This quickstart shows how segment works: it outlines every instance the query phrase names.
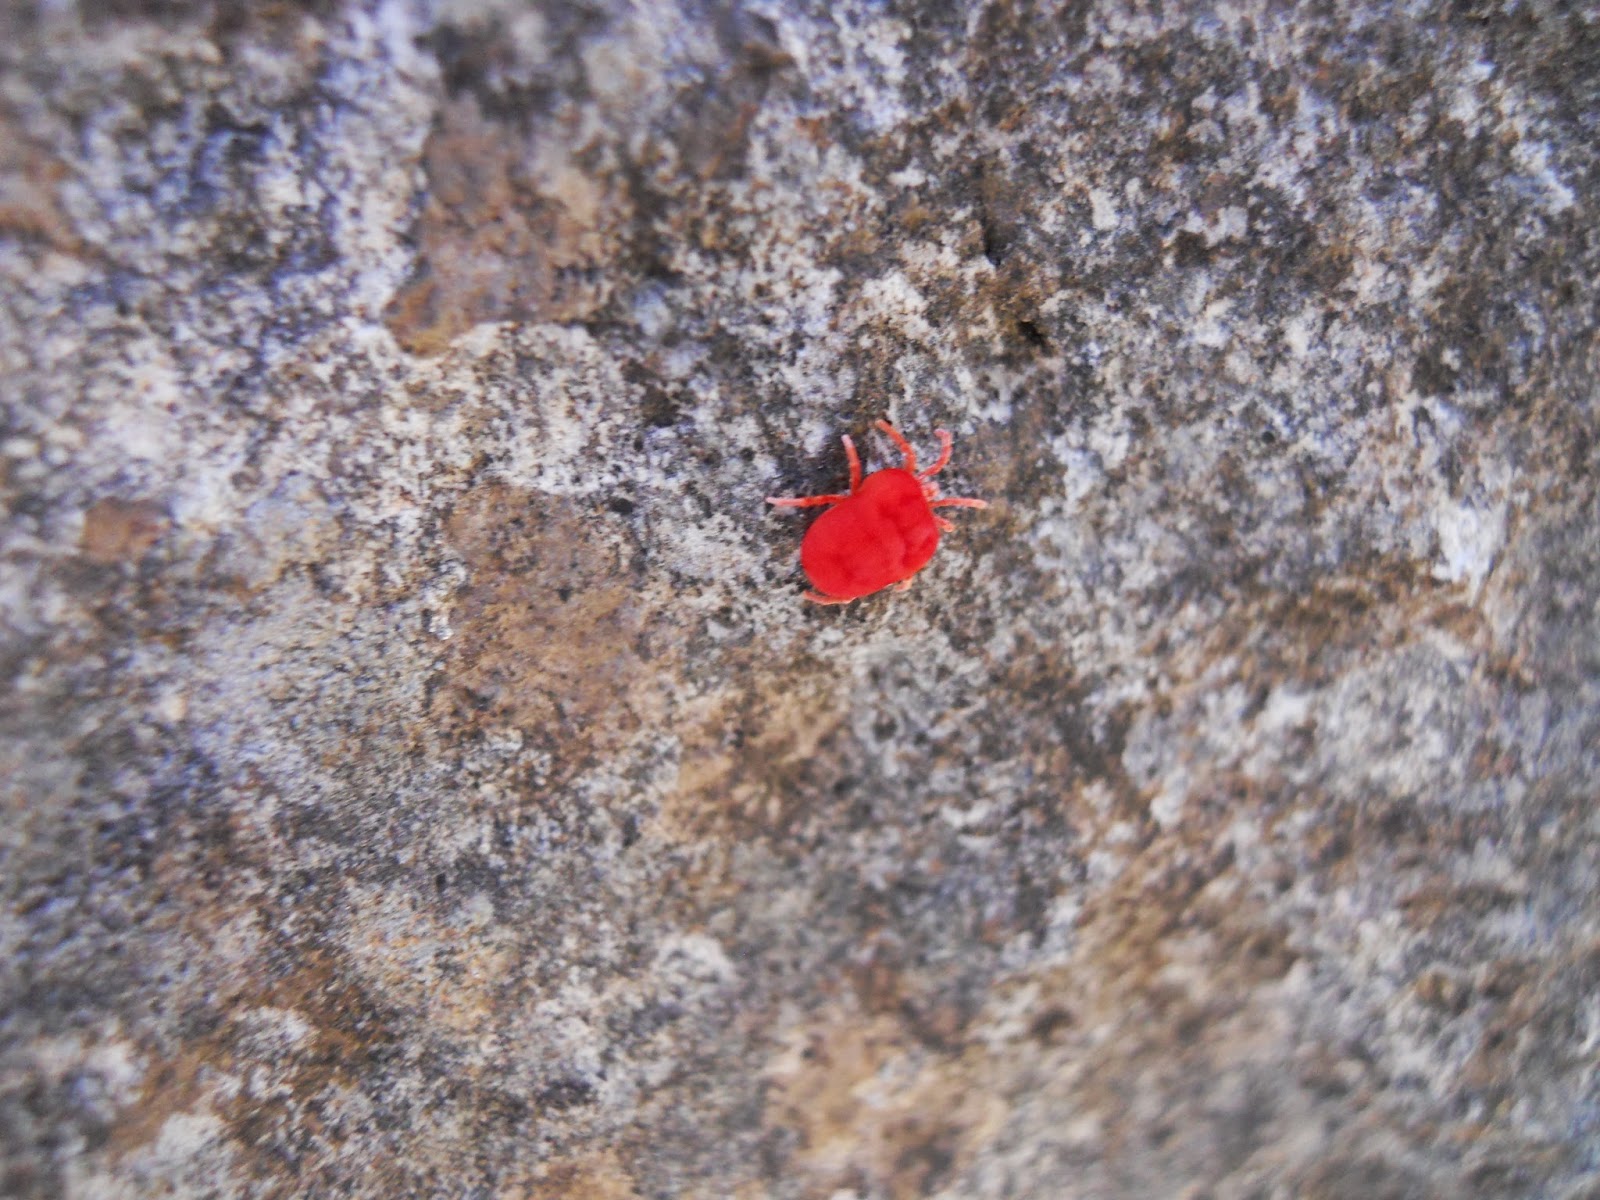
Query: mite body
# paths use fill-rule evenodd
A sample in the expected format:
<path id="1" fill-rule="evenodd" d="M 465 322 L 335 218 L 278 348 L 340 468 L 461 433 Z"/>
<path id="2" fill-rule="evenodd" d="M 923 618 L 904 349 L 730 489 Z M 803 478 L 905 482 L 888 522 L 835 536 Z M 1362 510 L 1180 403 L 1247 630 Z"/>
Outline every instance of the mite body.
<path id="1" fill-rule="evenodd" d="M 876 426 L 892 439 L 903 455 L 902 467 L 881 469 L 863 478 L 860 460 L 851 437 L 842 437 L 850 473 L 848 493 L 791 498 L 768 498 L 768 503 L 784 507 L 828 507 L 806 532 L 801 545 L 801 564 L 813 588 L 805 597 L 821 605 L 846 603 L 893 585 L 902 591 L 934 555 L 941 533 L 955 527 L 933 510 L 942 507 L 985 508 L 985 500 L 942 496 L 932 478 L 948 463 L 953 447 L 950 433 L 936 429 L 941 451 L 933 465 L 919 473 L 915 451 L 895 427 L 880 419 Z"/>

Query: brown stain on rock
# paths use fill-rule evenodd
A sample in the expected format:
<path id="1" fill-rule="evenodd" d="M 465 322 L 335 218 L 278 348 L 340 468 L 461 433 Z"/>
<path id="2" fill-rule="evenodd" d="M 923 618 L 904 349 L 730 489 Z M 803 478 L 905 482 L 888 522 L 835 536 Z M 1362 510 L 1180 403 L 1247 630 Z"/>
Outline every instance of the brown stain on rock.
<path id="1" fill-rule="evenodd" d="M 620 192 L 608 181 L 578 162 L 566 161 L 562 148 L 529 146 L 527 134 L 485 116 L 470 96 L 447 102 L 422 152 L 429 196 L 414 232 L 419 257 L 412 278 L 397 292 L 386 313 L 387 325 L 406 349 L 425 356 L 442 352 L 451 340 L 476 324 L 503 320 L 576 321 L 593 315 L 609 296 L 607 265 L 626 239 L 622 236 L 630 213 Z M 552 165 L 540 165 L 540 148 L 551 149 Z"/>
<path id="2" fill-rule="evenodd" d="M 94 562 L 105 564 L 138 560 L 151 549 L 171 524 L 162 508 L 155 502 L 105 498 L 94 503 L 85 514 L 80 544 L 83 553 Z"/>
<path id="3" fill-rule="evenodd" d="M 664 689 L 657 681 L 678 654 L 673 639 L 656 629 L 655 608 L 643 598 L 643 585 L 620 538 L 606 535 L 608 515 L 569 499 L 490 485 L 465 495 L 446 523 L 446 536 L 467 564 L 468 579 L 456 609 L 435 711 L 443 727 L 463 732 L 478 728 L 514 728 L 551 755 L 550 786 L 571 775 L 591 754 L 612 747 L 645 726 L 660 726 L 664 715 Z"/>
<path id="4" fill-rule="evenodd" d="M 1167 842 L 1156 842 L 1102 894 L 1087 904 L 1080 925 L 1085 954 L 1095 967 L 1082 977 L 1095 985 L 1083 998 L 1099 1017 L 1110 1020 L 1140 1004 L 1161 1012 L 1185 1001 L 1164 977 L 1181 944 L 1202 930 L 1210 942 L 1211 983 L 1220 989 L 1247 991 L 1259 983 L 1282 976 L 1294 959 L 1281 930 L 1262 924 L 1258 906 L 1236 900 L 1227 885 L 1231 863 L 1226 855 L 1203 850 L 1216 828 L 1190 831 L 1192 850 Z"/>
<path id="5" fill-rule="evenodd" d="M 850 1188 L 899 1200 L 933 1194 L 953 1184 L 976 1150 L 995 1134 L 1004 1116 L 1004 1104 L 980 1083 L 983 1060 L 928 1054 L 898 1021 L 844 1010 L 818 1012 L 815 1023 L 794 1032 L 784 1050 L 767 1066 L 772 1089 L 766 1122 L 787 1130 L 797 1139 L 793 1165 L 816 1189 L 805 1194 L 828 1195 L 834 1188 Z"/>
<path id="6" fill-rule="evenodd" d="M 816 778 L 831 771 L 827 755 L 818 751 L 842 727 L 842 708 L 823 678 L 798 676 L 772 677 L 758 672 L 694 705 L 682 722 L 683 757 L 677 786 L 664 802 L 658 820 L 662 833 L 673 841 L 693 841 L 709 838 L 742 838 L 780 833 L 799 816 L 798 804 L 817 795 Z"/>
<path id="7" fill-rule="evenodd" d="M 28 139 L 12 118 L 0 109 L 0 235 L 42 244 L 61 253 L 82 255 L 85 247 L 71 225 L 60 200 L 59 187 L 69 174 L 69 166 Z"/>
<path id="8" fill-rule="evenodd" d="M 389 1017 L 350 979 L 342 958 L 321 951 L 305 955 L 294 969 L 274 980 L 251 984 L 218 997 L 210 1018 L 196 1017 L 197 1033 L 173 1052 L 151 1063 L 140 1100 L 126 1109 L 111 1129 L 108 1144 L 115 1158 L 133 1155 L 158 1139 L 170 1118 L 204 1111 L 216 1113 L 243 1172 L 260 1180 L 271 1180 L 278 1166 L 267 1139 L 289 1119 L 323 1139 L 335 1139 L 335 1132 L 323 1124 L 318 1112 L 335 1089 L 360 1089 L 371 1066 L 396 1041 Z M 264 1011 L 289 1014 L 305 1024 L 306 1034 L 291 1047 L 276 1050 L 267 1062 L 260 1048 L 251 1046 L 250 1019 Z M 265 1099 L 237 1086 L 238 1080 L 265 1068 L 279 1081 Z"/>
<path id="9" fill-rule="evenodd" d="M 593 1154 L 560 1158 L 543 1165 L 538 1180 L 510 1185 L 499 1192 L 500 1200 L 632 1200 L 640 1194 L 613 1150 L 603 1150 Z"/>

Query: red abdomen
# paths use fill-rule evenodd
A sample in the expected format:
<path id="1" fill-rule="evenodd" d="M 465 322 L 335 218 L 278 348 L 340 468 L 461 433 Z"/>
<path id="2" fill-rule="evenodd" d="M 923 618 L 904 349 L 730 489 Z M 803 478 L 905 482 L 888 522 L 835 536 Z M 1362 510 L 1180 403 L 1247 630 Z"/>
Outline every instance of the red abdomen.
<path id="1" fill-rule="evenodd" d="M 864 596 L 912 576 L 929 561 L 936 550 L 940 534 L 921 484 L 913 474 L 900 468 L 877 471 L 864 480 L 859 492 L 824 512 L 808 529 L 801 546 L 801 566 L 817 591 L 831 598 L 850 599 Z"/>

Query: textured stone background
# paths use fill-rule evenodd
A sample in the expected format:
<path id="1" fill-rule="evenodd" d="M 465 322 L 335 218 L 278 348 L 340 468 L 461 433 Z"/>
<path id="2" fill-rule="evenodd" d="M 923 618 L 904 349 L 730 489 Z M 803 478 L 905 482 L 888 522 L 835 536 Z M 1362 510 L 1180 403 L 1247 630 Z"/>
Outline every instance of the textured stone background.
<path id="1" fill-rule="evenodd" d="M 4 398 L 0 688 L 0 1193 L 20 1197 L 1393 1198 L 1600 1197 L 1600 440 L 1600 10 L 1544 3 L 706 2 L 10 3 L 0 7 L 0 397 Z M 828 610 L 803 604 L 794 557 L 806 515 L 766 510 L 761 497 L 839 486 L 839 438 L 888 413 L 924 448 L 938 425 L 958 434 L 950 488 L 985 497 L 910 592 Z"/>

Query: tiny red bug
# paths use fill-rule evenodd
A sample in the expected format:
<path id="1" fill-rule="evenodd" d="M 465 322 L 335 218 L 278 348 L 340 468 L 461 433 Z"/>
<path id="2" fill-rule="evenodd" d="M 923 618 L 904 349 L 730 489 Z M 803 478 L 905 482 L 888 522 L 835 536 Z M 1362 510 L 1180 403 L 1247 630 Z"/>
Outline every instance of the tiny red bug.
<path id="1" fill-rule="evenodd" d="M 849 493 L 793 498 L 767 498 L 768 504 L 787 507 L 831 506 L 809 527 L 801 543 L 801 564 L 814 589 L 805 598 L 820 604 L 842 604 L 897 584 L 896 591 L 910 587 L 911 578 L 933 557 L 941 532 L 955 527 L 932 511 L 939 507 L 987 508 L 981 499 L 942 497 L 931 478 L 947 465 L 952 452 L 952 436 L 942 428 L 934 431 L 940 443 L 940 456 L 932 466 L 918 474 L 915 450 L 889 422 L 880 419 L 876 426 L 891 438 L 903 454 L 903 467 L 879 469 L 863 479 L 860 460 L 851 437 L 842 436 L 850 477 Z"/>

